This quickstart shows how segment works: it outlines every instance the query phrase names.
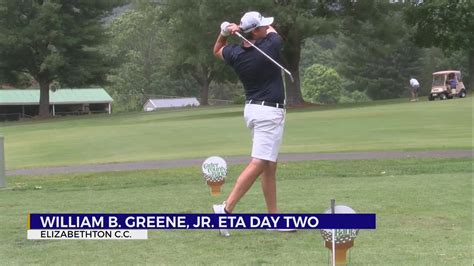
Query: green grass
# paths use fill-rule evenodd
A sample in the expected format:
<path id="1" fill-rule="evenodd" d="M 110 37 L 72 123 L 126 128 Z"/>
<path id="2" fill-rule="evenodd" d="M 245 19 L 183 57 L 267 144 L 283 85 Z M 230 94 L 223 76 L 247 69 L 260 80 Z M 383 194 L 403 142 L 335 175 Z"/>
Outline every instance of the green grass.
<path id="1" fill-rule="evenodd" d="M 235 155 L 246 155 L 250 153 L 250 135 L 243 122 L 241 105 L 231 107 L 187 109 L 159 111 L 151 113 L 139 113 L 85 117 L 64 118 L 47 121 L 4 123 L 0 131 L 5 137 L 6 165 L 7 169 L 29 168 L 33 167 L 150 160 L 200 158 L 212 155 L 230 156 Z M 284 141 L 281 152 L 285 153 L 306 152 L 335 152 L 358 151 L 468 149 L 472 149 L 472 106 L 474 97 L 444 101 L 410 103 L 406 100 L 372 102 L 363 104 L 352 104 L 318 107 L 300 110 L 289 110 L 287 118 Z"/>
<path id="2" fill-rule="evenodd" d="M 16 176 L 7 178 L 8 189 L 0 191 L 0 255 L 3 264 L 81 264 L 171 264 L 175 265 L 198 264 L 234 264 L 327 265 L 328 252 L 318 231 L 304 230 L 293 233 L 281 233 L 262 230 L 233 230 L 230 238 L 219 238 L 216 231 L 203 230 L 149 231 L 149 239 L 142 241 L 34 241 L 26 239 L 26 213 L 51 212 L 150 213 L 210 213 L 211 204 L 221 202 L 227 194 L 243 166 L 238 165 L 230 167 L 228 183 L 223 186 L 223 196 L 211 197 L 208 188 L 202 180 L 199 167 L 175 169 L 91 174 L 65 174 L 41 176 Z M 278 179 L 279 207 L 282 212 L 311 213 L 320 213 L 327 209 L 331 198 L 336 198 L 338 204 L 347 204 L 359 212 L 377 214 L 377 230 L 361 230 L 350 253 L 351 265 L 470 265 L 472 257 L 472 158 L 460 159 L 411 159 L 343 161 L 318 161 L 280 164 Z M 258 182 L 236 207 L 236 212 L 265 213 L 265 206 Z"/>
<path id="3" fill-rule="evenodd" d="M 231 238 L 219 238 L 216 231 L 202 230 L 150 231 L 148 241 L 32 241 L 26 239 L 26 213 L 54 212 L 145 213 L 210 213 L 212 203 L 222 202 L 244 165 L 230 166 L 228 183 L 224 187 L 222 196 L 212 197 L 202 179 L 199 167 L 140 171 L 7 177 L 7 188 L 0 191 L 0 257 L 3 264 L 219 264 L 327 265 L 329 254 L 318 231 L 305 230 L 292 234 L 254 230 L 233 230 Z M 350 253 L 351 265 L 470 265 L 472 261 L 472 220 L 472 158 L 458 159 L 429 159 L 411 158 L 403 159 L 280 163 L 278 177 L 279 208 L 282 212 L 319 213 L 327 209 L 331 198 L 335 198 L 339 204 L 347 204 L 358 212 L 377 213 L 377 230 L 362 230 Z M 205 157 L 212 155 L 248 155 L 250 148 L 250 137 L 242 119 L 242 107 L 232 107 L 170 110 L 148 113 L 136 113 L 107 116 L 71 117 L 52 120 L 1 124 L 0 134 L 5 135 L 6 163 L 8 169 L 79 164 Z M 317 152 L 472 149 L 472 97 L 464 99 L 430 102 L 384 101 L 289 110 L 282 152 Z M 257 183 L 237 206 L 236 212 L 263 213 L 266 205 Z"/>

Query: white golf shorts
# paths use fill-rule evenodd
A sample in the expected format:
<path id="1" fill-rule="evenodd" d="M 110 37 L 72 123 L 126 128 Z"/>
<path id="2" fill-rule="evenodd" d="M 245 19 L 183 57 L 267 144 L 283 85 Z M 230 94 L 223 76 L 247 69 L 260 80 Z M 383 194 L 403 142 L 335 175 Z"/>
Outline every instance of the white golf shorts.
<path id="1" fill-rule="evenodd" d="M 251 130 L 253 143 L 251 157 L 276 162 L 278 157 L 280 147 L 282 143 L 285 119 L 285 109 L 255 104 L 245 104 L 244 117 L 247 127 Z"/>

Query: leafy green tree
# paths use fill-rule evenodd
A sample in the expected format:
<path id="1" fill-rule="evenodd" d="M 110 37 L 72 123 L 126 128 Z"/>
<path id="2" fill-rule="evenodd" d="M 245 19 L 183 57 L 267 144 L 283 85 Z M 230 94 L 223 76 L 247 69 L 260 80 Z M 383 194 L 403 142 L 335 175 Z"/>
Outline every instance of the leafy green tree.
<path id="1" fill-rule="evenodd" d="M 405 13 L 407 22 L 415 27 L 414 39 L 417 44 L 424 47 L 428 47 L 435 46 L 441 48 L 449 54 L 457 50 L 465 51 L 469 59 L 469 68 L 468 72 L 469 80 L 469 87 L 474 88 L 474 21 L 474 2 L 470 0 L 455 1 L 453 0 L 434 0 L 432 1 L 425 1 L 415 4 L 410 4 Z"/>
<path id="2" fill-rule="evenodd" d="M 304 80 L 302 86 L 302 90 L 304 98 L 314 103 L 325 103 L 330 104 L 338 102 L 340 97 L 343 90 L 342 83 L 343 85 L 343 80 L 336 71 L 335 69 L 318 64 L 314 64 L 305 70 Z"/>
<path id="3" fill-rule="evenodd" d="M 75 86 L 97 84 L 104 81 L 107 67 L 96 46 L 104 40 L 103 29 L 101 19 L 118 1 L 80 1 L 58 0 L 0 0 L 0 71 L 10 76 L 14 73 L 29 73 L 40 85 L 40 104 L 39 115 L 43 117 L 49 116 L 49 88 L 52 81 L 56 80 L 67 86 Z"/>
<path id="4" fill-rule="evenodd" d="M 209 50 L 215 40 L 220 22 L 227 20 L 237 23 L 244 12 L 256 9 L 265 15 L 275 16 L 275 27 L 284 39 L 283 58 L 285 67 L 291 71 L 295 79 L 294 83 L 286 79 L 287 102 L 291 106 L 297 106 L 304 103 L 301 92 L 300 83 L 300 74 L 301 48 L 306 39 L 319 35 L 323 35 L 337 31 L 340 25 L 344 30 L 344 34 L 360 33 L 359 26 L 367 22 L 367 28 L 372 27 L 371 35 L 367 36 L 364 44 L 370 44 L 371 40 L 376 39 L 381 40 L 369 48 L 375 51 L 371 65 L 374 69 L 381 64 L 389 68 L 389 74 L 384 74 L 382 70 L 368 78 L 364 78 L 364 73 L 355 73 L 363 79 L 358 84 L 361 91 L 369 91 L 365 85 L 369 81 L 380 80 L 371 85 L 371 93 L 376 98 L 386 98 L 400 95 L 407 87 L 399 85 L 415 72 L 417 54 L 409 56 L 407 51 L 420 52 L 414 49 L 407 49 L 403 46 L 404 34 L 397 34 L 397 29 L 404 33 L 406 28 L 398 29 L 400 18 L 392 14 L 386 19 L 386 13 L 395 8 L 401 9 L 396 5 L 390 5 L 388 1 L 382 0 L 365 1 L 337 0 L 331 1 L 293 0 L 260 1 L 240 0 L 232 1 L 228 0 L 222 1 L 213 0 L 191 1 L 169 1 L 166 13 L 171 24 L 172 34 L 169 38 L 173 43 L 175 50 L 173 68 L 194 77 L 200 85 L 203 98 L 207 95 L 209 83 L 218 78 L 225 80 L 220 63 L 216 63 Z M 365 51 L 361 45 L 356 52 L 363 55 Z M 384 26 L 389 26 L 390 32 L 384 32 Z M 379 55 L 383 56 L 381 60 L 376 59 Z M 393 42 L 397 46 L 389 46 Z M 353 49 L 348 45 L 345 49 Z M 395 22 L 389 20 L 396 18 Z M 357 42 L 357 38 L 351 40 Z"/>
<path id="5" fill-rule="evenodd" d="M 419 76 L 421 72 L 421 65 L 422 51 L 413 44 L 410 40 L 409 30 L 405 25 L 400 7 L 386 2 L 371 2 L 367 1 L 361 6 L 357 6 L 358 10 L 344 17 L 344 24 L 340 36 L 342 43 L 335 52 L 338 65 L 336 69 L 342 76 L 351 81 L 350 86 L 344 87 L 349 91 L 365 91 L 371 99 L 383 99 L 399 97 L 407 94 L 409 90 L 408 81 L 411 76 Z"/>
<path id="6" fill-rule="evenodd" d="M 108 77 L 109 85 L 107 89 L 113 96 L 117 106 L 115 110 L 122 111 L 139 110 L 147 99 L 164 95 L 183 96 L 196 95 L 198 92 L 196 84 L 193 79 L 178 76 L 167 68 L 167 62 L 172 61 L 171 52 L 173 43 L 168 41 L 166 34 L 169 28 L 168 21 L 163 18 L 163 6 L 150 2 L 136 2 L 127 6 L 127 11 L 111 20 L 107 30 L 108 44 L 102 47 L 103 53 L 117 66 L 112 68 Z"/>
<path id="7" fill-rule="evenodd" d="M 236 77 L 232 72 L 230 68 L 226 67 L 224 63 L 214 57 L 212 53 L 212 48 L 219 32 L 219 25 L 223 21 L 226 14 L 235 14 L 235 10 L 231 10 L 232 6 L 227 1 L 207 0 L 198 1 L 186 0 L 180 1 L 171 1 L 164 5 L 164 17 L 168 22 L 168 30 L 165 36 L 166 40 L 170 43 L 169 57 L 166 63 L 167 70 L 170 75 L 177 78 L 193 79 L 199 88 L 200 100 L 200 105 L 208 105 L 209 94 L 209 90 L 211 82 L 221 82 L 227 80 L 235 81 Z"/>
<path id="8" fill-rule="evenodd" d="M 301 50 L 305 39 L 317 35 L 324 35 L 335 31 L 338 27 L 335 15 L 339 11 L 340 7 L 336 5 L 338 1 L 321 1 L 303 0 L 299 1 L 293 0 L 276 0 L 273 5 L 269 6 L 269 13 L 275 16 L 276 21 L 275 25 L 285 41 L 282 53 L 288 70 L 292 72 L 295 82 L 291 82 L 286 78 L 287 103 L 291 106 L 299 106 L 304 104 L 300 86 L 300 71 L 299 67 L 301 58 Z"/>
<path id="9" fill-rule="evenodd" d="M 442 51 L 436 47 L 421 49 L 413 42 L 411 33 L 413 29 L 406 25 L 401 13 L 403 5 L 399 4 L 390 4 L 386 1 L 377 5 L 372 1 L 365 1 L 352 5 L 341 18 L 342 25 L 340 34 L 333 34 L 326 36 L 317 36 L 307 39 L 303 47 L 300 68 L 304 70 L 311 65 L 317 63 L 336 68 L 348 81 L 344 86 L 351 94 L 360 90 L 362 93 L 369 88 L 371 95 L 375 98 L 389 98 L 409 95 L 407 77 L 414 76 L 421 82 L 420 95 L 426 94 L 431 88 L 432 72 L 447 69 L 459 69 L 463 71 L 464 78 L 469 78 L 468 63 L 468 52 L 464 50 L 448 50 Z M 349 97 L 359 98 L 354 95 Z"/>
<path id="10" fill-rule="evenodd" d="M 326 18 L 331 14 L 330 5 L 333 1 L 316 1 L 308 0 L 294 1 L 290 0 L 280 1 L 226 0 L 222 1 L 214 0 L 206 0 L 198 1 L 185 0 L 181 1 L 169 1 L 165 12 L 169 18 L 171 25 L 171 35 L 168 39 L 172 41 L 175 50 L 173 54 L 174 62 L 171 67 L 195 78 L 201 87 L 201 99 L 207 98 L 209 85 L 211 81 L 235 80 L 236 76 L 230 72 L 228 67 L 214 58 L 211 51 L 219 30 L 219 26 L 222 21 L 229 21 L 238 23 L 243 13 L 253 10 L 259 11 L 264 15 L 270 15 L 275 17 L 275 26 L 284 39 L 284 47 L 282 52 L 285 66 L 291 71 L 295 79 L 294 84 L 286 78 L 287 96 L 287 101 L 290 106 L 296 106 L 304 103 L 301 93 L 300 85 L 299 68 L 301 46 L 305 38 L 318 34 L 326 33 L 335 29 L 335 22 Z M 231 41 L 240 41 L 236 38 L 231 38 Z"/>
<path id="11" fill-rule="evenodd" d="M 337 62 L 335 52 L 338 45 L 342 45 L 341 39 L 335 34 L 328 35 L 323 35 L 310 38 L 306 39 L 302 47 L 301 56 L 300 68 L 303 71 L 313 64 L 320 64 L 334 68 L 337 67 Z M 304 75 L 304 72 L 301 73 Z"/>
<path id="12" fill-rule="evenodd" d="M 162 60 L 162 47 L 166 45 L 161 33 L 162 23 L 156 18 L 161 16 L 161 7 L 153 5 L 149 5 L 139 9 L 128 11 L 113 20 L 107 31 L 107 34 L 110 40 L 110 44 L 106 46 L 105 52 L 116 61 L 121 64 L 109 78 L 112 82 L 114 87 L 119 87 L 119 91 L 133 90 L 142 94 L 152 94 L 153 75 L 157 72 Z"/>

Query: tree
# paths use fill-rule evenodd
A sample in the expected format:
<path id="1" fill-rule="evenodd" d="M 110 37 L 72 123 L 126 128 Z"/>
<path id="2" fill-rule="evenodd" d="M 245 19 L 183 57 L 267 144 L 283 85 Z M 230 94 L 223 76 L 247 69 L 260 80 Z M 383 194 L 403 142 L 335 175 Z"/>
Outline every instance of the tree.
<path id="1" fill-rule="evenodd" d="M 341 38 L 337 38 L 337 34 L 331 34 L 327 35 L 323 35 L 310 38 L 306 39 L 302 47 L 300 67 L 303 71 L 309 67 L 314 64 L 321 64 L 330 67 L 335 68 L 338 63 L 335 57 L 335 52 L 338 45 L 341 45 Z"/>
<path id="2" fill-rule="evenodd" d="M 335 70 L 335 69 L 318 64 L 314 64 L 305 70 L 304 81 L 302 85 L 302 89 L 304 97 L 310 101 L 314 103 L 326 103 L 330 104 L 337 103 L 340 97 L 343 90 L 342 83 L 343 85 L 343 80 Z"/>
<path id="3" fill-rule="evenodd" d="M 132 89 L 142 94 L 152 94 L 153 91 L 154 75 L 157 72 L 162 60 L 163 48 L 166 44 L 162 34 L 162 22 L 156 18 L 161 16 L 161 7 L 149 4 L 137 9 L 128 11 L 112 21 L 107 33 L 110 40 L 106 53 L 122 64 L 111 77 L 115 86 L 121 87 L 121 91 Z"/>
<path id="4" fill-rule="evenodd" d="M 163 5 L 152 2 L 137 2 L 120 8 L 126 11 L 111 20 L 106 32 L 109 42 L 100 49 L 116 66 L 111 69 L 107 79 L 109 83 L 107 88 L 117 104 L 116 110 L 139 110 L 145 101 L 151 97 L 160 97 L 156 95 L 186 96 L 195 95 L 199 92 L 196 88 L 198 87 L 192 78 L 181 77 L 169 69 L 166 64 L 174 60 L 171 53 L 173 43 L 169 41 L 167 35 L 169 24 L 162 14 Z"/>
<path id="5" fill-rule="evenodd" d="M 408 90 L 407 83 L 411 76 L 419 76 L 421 69 L 421 63 L 422 51 L 410 41 L 409 30 L 405 25 L 400 6 L 391 4 L 387 2 L 366 1 L 354 6 L 348 11 L 343 20 L 342 32 L 339 36 L 343 44 L 338 46 L 335 53 L 338 64 L 336 68 L 339 73 L 352 82 L 345 88 L 349 91 L 364 91 L 373 99 L 383 99 L 399 97 L 407 94 Z"/>
<path id="6" fill-rule="evenodd" d="M 286 90 L 287 102 L 289 106 L 302 106 L 304 102 L 301 92 L 300 77 L 300 71 L 299 67 L 301 58 L 301 48 L 306 38 L 317 35 L 323 35 L 337 30 L 337 23 L 333 15 L 339 11 L 334 5 L 337 1 L 322 1 L 302 0 L 298 1 L 286 0 L 276 0 L 273 5 L 268 7 L 270 14 L 274 14 L 276 21 L 275 25 L 284 39 L 284 47 L 282 51 L 286 66 L 293 76 L 295 81 L 291 83 L 287 77 L 286 82 Z"/>
<path id="7" fill-rule="evenodd" d="M 436 0 L 432 1 L 422 1 L 421 3 L 411 4 L 405 9 L 406 21 L 415 27 L 414 39 L 417 44 L 423 47 L 428 47 L 435 46 L 441 48 L 448 53 L 459 50 L 467 51 L 469 59 L 469 87 L 474 88 L 474 21 L 474 5 L 473 1 L 465 0 L 460 1 L 446 0 Z"/>
<path id="8" fill-rule="evenodd" d="M 232 72 L 224 63 L 216 59 L 212 53 L 212 48 L 217 36 L 220 23 L 223 21 L 223 14 L 231 14 L 236 12 L 232 8 L 226 1 L 208 0 L 197 1 L 187 0 L 181 1 L 171 1 L 164 6 L 164 16 L 168 23 L 168 34 L 164 36 L 170 44 L 169 58 L 166 62 L 168 71 L 172 76 L 189 78 L 190 77 L 198 84 L 200 93 L 200 105 L 208 105 L 209 91 L 209 87 L 212 81 L 236 80 L 236 76 Z"/>
<path id="9" fill-rule="evenodd" d="M 29 73 L 40 85 L 40 103 L 39 116 L 44 117 L 49 116 L 49 88 L 52 81 L 56 80 L 66 86 L 77 86 L 89 84 L 97 84 L 104 81 L 107 68 L 96 46 L 103 41 L 103 30 L 100 19 L 114 6 L 115 1 L 79 1 L 57 0 L 0 0 L 0 71 L 10 75 L 16 72 Z"/>
<path id="10" fill-rule="evenodd" d="M 206 99 L 210 82 L 214 81 L 235 80 L 237 76 L 230 72 L 228 67 L 214 58 L 211 51 L 217 36 L 220 23 L 227 20 L 238 23 L 242 15 L 247 11 L 256 10 L 267 16 L 275 16 L 275 27 L 284 39 L 284 47 L 282 52 L 286 68 L 291 71 L 295 79 L 294 84 L 286 78 L 287 101 L 290 106 L 297 106 L 304 103 L 300 88 L 299 66 L 301 46 L 304 39 L 315 34 L 322 34 L 335 30 L 335 22 L 326 18 L 331 14 L 329 3 L 336 1 L 315 1 L 309 0 L 293 1 L 289 0 L 281 1 L 228 0 L 222 1 L 214 0 L 184 1 L 170 1 L 166 6 L 166 12 L 171 24 L 171 35 L 168 39 L 173 41 L 175 52 L 173 53 L 174 63 L 171 67 L 195 78 L 201 86 L 201 98 Z M 230 42 L 240 41 L 236 38 L 231 38 Z"/>

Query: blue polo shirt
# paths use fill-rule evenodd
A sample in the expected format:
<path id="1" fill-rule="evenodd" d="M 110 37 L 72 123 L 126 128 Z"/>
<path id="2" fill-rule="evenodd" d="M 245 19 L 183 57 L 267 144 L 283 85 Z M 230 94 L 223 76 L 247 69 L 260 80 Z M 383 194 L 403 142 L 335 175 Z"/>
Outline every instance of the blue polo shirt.
<path id="1" fill-rule="evenodd" d="M 234 44 L 223 47 L 222 54 L 225 62 L 233 68 L 239 77 L 244 87 L 247 100 L 265 101 L 284 104 L 284 87 L 281 73 L 281 69 L 253 47 L 246 48 L 240 45 Z M 277 33 L 271 32 L 265 38 L 257 41 L 255 45 L 276 61 L 280 63 L 280 51 L 282 47 L 282 39 Z"/>

